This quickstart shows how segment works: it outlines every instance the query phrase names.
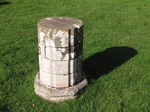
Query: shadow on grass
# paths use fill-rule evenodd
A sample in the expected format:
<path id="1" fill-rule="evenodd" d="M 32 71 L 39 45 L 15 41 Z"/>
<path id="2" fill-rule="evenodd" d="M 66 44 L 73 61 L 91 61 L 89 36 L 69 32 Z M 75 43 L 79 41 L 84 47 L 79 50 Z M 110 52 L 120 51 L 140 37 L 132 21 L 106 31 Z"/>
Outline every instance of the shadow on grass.
<path id="1" fill-rule="evenodd" d="M 8 105 L 6 105 L 0 109 L 0 112 L 9 112 Z"/>
<path id="2" fill-rule="evenodd" d="M 0 0 L 0 6 L 3 5 L 7 5 L 12 3 L 10 2 L 3 2 L 5 1 L 1 2 Z"/>
<path id="3" fill-rule="evenodd" d="M 87 77 L 90 82 L 91 80 L 92 79 L 98 79 L 100 76 L 105 75 L 109 73 L 116 68 L 120 66 L 131 58 L 135 56 L 138 52 L 134 49 L 129 47 L 123 46 L 119 47 L 116 47 L 108 48 L 105 50 L 101 52 L 99 52 L 93 55 L 86 59 L 83 63 L 83 70 Z"/>

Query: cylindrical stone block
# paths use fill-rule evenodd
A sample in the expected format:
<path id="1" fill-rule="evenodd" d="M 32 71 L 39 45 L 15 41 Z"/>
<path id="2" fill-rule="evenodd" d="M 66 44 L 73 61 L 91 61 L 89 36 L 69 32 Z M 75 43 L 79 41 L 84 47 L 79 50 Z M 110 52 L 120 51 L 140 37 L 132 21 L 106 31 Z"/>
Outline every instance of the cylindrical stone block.
<path id="1" fill-rule="evenodd" d="M 37 84 L 36 83 L 39 83 L 46 87 L 59 88 L 66 88 L 71 87 L 80 83 L 83 81 L 82 66 L 82 57 L 83 37 L 83 25 L 82 21 L 79 20 L 74 18 L 68 17 L 49 17 L 51 18 L 46 18 L 39 21 L 38 24 L 38 41 L 39 61 L 39 68 L 38 79 L 35 79 L 39 81 L 39 82 L 35 81 L 35 90 L 37 88 Z"/>
<path id="2" fill-rule="evenodd" d="M 79 82 L 82 78 L 81 73 L 82 75 L 82 53 L 83 33 L 83 24 L 80 20 L 68 17 L 50 17 L 52 18 L 47 18 L 43 19 L 38 22 L 38 35 L 39 55 L 40 81 L 44 84 L 51 87 L 61 88 L 66 87 L 72 86 Z"/>

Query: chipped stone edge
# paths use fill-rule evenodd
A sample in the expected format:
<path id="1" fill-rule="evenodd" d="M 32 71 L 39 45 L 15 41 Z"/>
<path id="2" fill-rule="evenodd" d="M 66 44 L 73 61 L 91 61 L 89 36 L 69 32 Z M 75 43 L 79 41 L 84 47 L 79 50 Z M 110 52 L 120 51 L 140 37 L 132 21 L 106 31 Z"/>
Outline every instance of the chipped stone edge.
<path id="1" fill-rule="evenodd" d="M 83 80 L 79 83 L 73 86 L 66 88 L 54 88 L 46 86 L 40 82 L 39 77 L 40 73 L 37 73 L 35 77 L 34 85 L 35 91 L 36 94 L 42 98 L 49 101 L 53 103 L 57 103 L 68 99 L 72 99 L 77 98 L 82 91 L 88 84 L 88 83 L 87 79 L 85 75 L 83 76 Z"/>

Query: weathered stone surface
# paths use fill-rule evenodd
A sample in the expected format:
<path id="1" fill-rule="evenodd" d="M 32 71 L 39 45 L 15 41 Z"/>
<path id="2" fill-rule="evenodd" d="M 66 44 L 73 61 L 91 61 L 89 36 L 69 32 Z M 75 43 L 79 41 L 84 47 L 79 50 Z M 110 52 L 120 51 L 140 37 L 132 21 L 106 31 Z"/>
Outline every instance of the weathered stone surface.
<path id="1" fill-rule="evenodd" d="M 66 17 L 62 19 L 54 17 L 50 18 L 47 18 L 43 19 L 38 22 L 38 38 L 39 44 L 48 46 L 56 48 L 57 47 L 66 47 L 75 46 L 81 43 L 82 43 L 83 39 L 83 24 L 80 20 L 68 17 Z"/>
<path id="2" fill-rule="evenodd" d="M 75 85 L 70 87 L 64 88 L 56 88 L 50 87 L 46 85 L 43 84 L 40 80 L 39 75 L 40 75 L 38 72 L 35 78 L 34 86 L 35 90 L 35 93 L 44 99 L 47 100 L 51 101 L 55 103 L 65 100 L 70 99 L 76 98 L 79 94 L 87 85 L 88 84 L 87 80 L 83 74 L 82 74 L 83 76 L 81 77 L 83 77 L 81 81 Z"/>
<path id="3" fill-rule="evenodd" d="M 70 60 L 76 58 L 77 58 L 82 55 L 82 44 L 79 44 L 78 46 L 67 48 L 69 47 L 61 48 L 53 48 L 48 46 L 39 44 L 39 55 L 43 58 L 45 58 L 51 60 Z"/>
<path id="4" fill-rule="evenodd" d="M 59 101 L 67 99 L 75 98 L 79 95 L 76 94 L 87 85 L 87 81 L 84 76 L 83 78 L 82 67 L 82 58 L 83 36 L 83 24 L 80 20 L 69 17 L 50 17 L 52 18 L 47 18 L 43 19 L 38 22 L 38 40 L 39 62 L 39 68 L 40 70 L 35 79 L 35 92 L 44 99 L 56 102 L 57 101 Z"/>
<path id="5" fill-rule="evenodd" d="M 80 72 L 82 69 L 82 58 L 81 56 L 77 58 L 72 60 L 60 61 L 53 61 L 52 59 L 52 61 L 48 59 L 44 58 L 42 58 L 39 54 L 39 68 L 48 73 L 52 75 L 69 74 L 75 72 Z"/>
<path id="6" fill-rule="evenodd" d="M 61 75 L 52 75 L 40 69 L 40 73 L 39 78 L 42 84 L 52 87 L 60 88 L 65 87 L 73 86 L 74 85 L 82 80 L 82 72 L 76 72 L 72 73 L 65 75 L 67 74 Z"/>

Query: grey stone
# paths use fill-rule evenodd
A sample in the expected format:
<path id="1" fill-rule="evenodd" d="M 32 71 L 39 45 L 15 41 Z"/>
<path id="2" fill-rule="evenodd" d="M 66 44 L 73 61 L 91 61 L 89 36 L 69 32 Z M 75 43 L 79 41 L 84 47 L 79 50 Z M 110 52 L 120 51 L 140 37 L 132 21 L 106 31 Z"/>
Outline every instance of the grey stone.
<path id="1" fill-rule="evenodd" d="M 47 18 L 43 19 L 38 22 L 38 40 L 39 62 L 39 72 L 35 78 L 35 85 L 34 83 L 36 95 L 37 94 L 44 99 L 55 102 L 62 101 L 62 100 L 75 98 L 77 97 L 79 92 L 87 85 L 87 80 L 85 77 L 82 72 L 82 61 L 83 39 L 83 25 L 82 21 L 79 20 L 71 17 L 50 17 L 52 18 Z"/>
<path id="2" fill-rule="evenodd" d="M 44 58 L 46 58 L 50 60 L 68 60 L 72 59 L 71 60 L 75 58 L 77 58 L 82 55 L 82 49 L 83 45 L 81 44 L 78 45 L 74 47 L 73 46 L 69 48 L 70 47 L 58 48 L 54 48 L 44 45 L 39 44 L 38 46 L 39 50 L 39 55 Z"/>
<path id="3" fill-rule="evenodd" d="M 58 17 L 50 17 L 52 18 L 47 18 L 43 19 L 38 22 L 38 40 L 40 44 L 56 48 L 57 47 L 64 47 L 75 46 L 83 42 L 83 24 L 80 20 L 69 17 L 63 17 L 63 19 L 59 19 Z"/>
<path id="4" fill-rule="evenodd" d="M 83 74 L 82 78 L 83 77 L 81 81 L 75 85 L 70 87 L 64 88 L 56 88 L 50 87 L 41 83 L 40 80 L 39 76 L 40 74 L 41 73 L 37 73 L 37 75 L 35 77 L 34 87 L 35 89 L 35 93 L 44 99 L 55 103 L 59 102 L 64 100 L 71 99 L 78 97 L 79 93 L 86 87 L 88 83 L 86 78 Z"/>

